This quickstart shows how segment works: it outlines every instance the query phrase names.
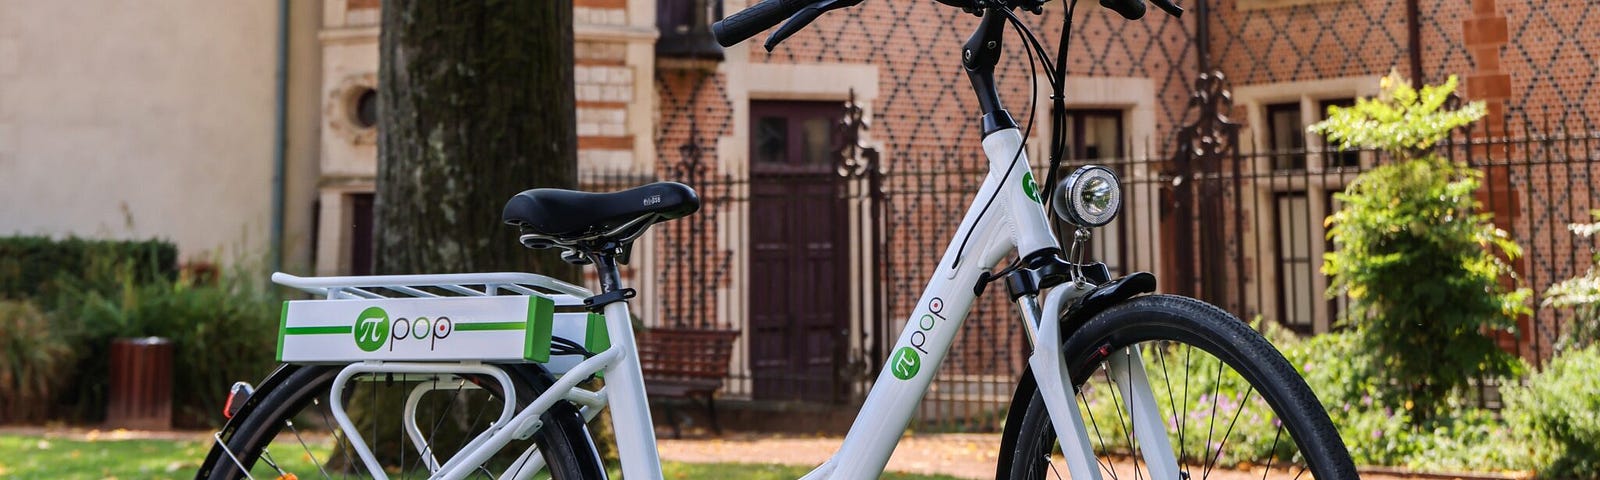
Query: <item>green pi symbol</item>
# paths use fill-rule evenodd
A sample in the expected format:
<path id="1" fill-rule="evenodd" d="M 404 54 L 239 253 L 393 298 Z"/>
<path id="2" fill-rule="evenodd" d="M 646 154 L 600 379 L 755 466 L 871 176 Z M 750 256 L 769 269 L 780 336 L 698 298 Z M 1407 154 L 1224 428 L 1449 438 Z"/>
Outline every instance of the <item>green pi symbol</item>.
<path id="1" fill-rule="evenodd" d="M 1034 177 L 1031 172 L 1025 172 L 1022 179 L 1024 192 L 1025 192 L 1026 196 L 1037 203 L 1043 203 L 1039 194 L 1039 188 L 1035 182 Z"/>
<path id="2" fill-rule="evenodd" d="M 373 352 L 382 347 L 388 336 L 390 322 L 387 313 L 379 307 L 369 307 L 360 313 L 352 329 L 356 345 L 365 352 Z"/>
<path id="3" fill-rule="evenodd" d="M 902 347 L 896 351 L 891 358 L 890 367 L 894 376 L 902 380 L 908 380 L 915 376 L 919 371 L 921 362 L 920 356 L 910 347 Z"/>

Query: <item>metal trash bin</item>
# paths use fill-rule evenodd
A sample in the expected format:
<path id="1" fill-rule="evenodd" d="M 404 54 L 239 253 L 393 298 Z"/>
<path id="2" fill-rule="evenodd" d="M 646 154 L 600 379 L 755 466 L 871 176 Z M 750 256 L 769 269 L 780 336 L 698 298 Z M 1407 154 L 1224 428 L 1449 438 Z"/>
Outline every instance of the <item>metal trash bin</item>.
<path id="1" fill-rule="evenodd" d="M 112 428 L 155 430 L 170 430 L 172 414 L 172 368 L 173 346 L 169 339 L 157 337 L 115 339 L 111 344 L 109 363 L 110 379 L 105 426 Z"/>

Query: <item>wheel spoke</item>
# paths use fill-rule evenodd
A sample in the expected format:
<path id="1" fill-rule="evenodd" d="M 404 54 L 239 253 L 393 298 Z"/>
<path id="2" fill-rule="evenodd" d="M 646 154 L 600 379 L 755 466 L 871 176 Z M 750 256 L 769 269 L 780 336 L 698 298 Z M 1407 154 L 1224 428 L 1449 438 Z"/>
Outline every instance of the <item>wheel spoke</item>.
<path id="1" fill-rule="evenodd" d="M 1283 431 L 1283 429 L 1280 425 L 1276 430 L 1272 446 L 1269 448 L 1268 461 L 1266 468 L 1263 474 L 1263 480 L 1265 480 L 1267 476 L 1270 472 L 1276 456 L 1276 447 Z"/>
<path id="2" fill-rule="evenodd" d="M 1189 409 L 1189 377 L 1188 373 L 1191 366 L 1192 353 L 1193 349 L 1192 345 L 1185 344 L 1184 367 L 1183 371 L 1184 375 L 1183 400 L 1182 405 L 1184 409 Z M 1192 478 L 1192 473 L 1189 466 L 1185 461 L 1183 470 L 1186 477 Z M 1187 429 L 1180 427 L 1180 446 L 1186 443 L 1183 436 Z M 1186 416 L 1180 423 L 1186 422 Z"/>
<path id="3" fill-rule="evenodd" d="M 1228 428 L 1225 432 L 1219 443 L 1217 452 L 1215 455 L 1215 464 L 1220 464 L 1220 458 L 1226 446 L 1227 441 L 1238 419 L 1254 390 L 1252 385 L 1244 395 L 1239 407 L 1230 421 Z"/>
<path id="4" fill-rule="evenodd" d="M 1115 384 L 1111 378 L 1108 370 L 1105 376 L 1107 387 L 1110 393 L 1119 424 L 1122 427 L 1124 439 L 1126 441 L 1131 454 L 1133 446 L 1131 435 L 1131 430 L 1123 413 L 1123 409 L 1118 390 Z M 1137 464 L 1134 465 L 1135 472 L 1137 475 Z"/>
<path id="5" fill-rule="evenodd" d="M 1083 401 L 1091 426 L 1095 433 L 1096 439 L 1100 440 L 1100 455 L 1096 457 L 1096 461 L 1100 464 L 1101 468 L 1112 476 L 1112 478 L 1118 478 L 1114 465 L 1108 458 L 1104 461 L 1099 458 L 1108 454 L 1103 434 L 1101 433 L 1086 395 L 1080 393 L 1080 397 Z"/>
<path id="6" fill-rule="evenodd" d="M 322 408 L 317 408 L 326 428 L 334 435 L 334 448 L 344 454 L 346 470 L 355 465 L 354 461 L 350 455 L 351 448 L 347 448 L 341 447 L 341 444 L 352 445 L 347 434 L 340 429 L 336 427 L 328 416 L 326 410 Z M 314 406 L 320 406 L 320 400 L 313 396 L 312 402 Z"/>
<path id="7" fill-rule="evenodd" d="M 1179 404 L 1174 400 L 1170 378 L 1171 374 L 1167 367 L 1167 362 L 1164 352 L 1167 345 L 1158 345 L 1155 349 L 1157 357 L 1161 364 L 1161 370 L 1172 410 L 1172 421 L 1180 439 L 1176 445 L 1179 455 L 1180 465 L 1183 470 L 1187 472 L 1186 453 L 1184 446 L 1184 422 L 1179 410 L 1187 404 Z"/>
<path id="8" fill-rule="evenodd" d="M 1213 388 L 1210 395 L 1212 401 L 1212 405 L 1210 409 L 1210 421 L 1208 427 L 1208 431 L 1207 440 L 1203 447 L 1207 457 L 1202 468 L 1202 478 L 1209 478 L 1209 474 L 1213 466 L 1211 460 L 1213 456 L 1211 455 L 1212 443 L 1216 422 L 1216 413 L 1219 402 L 1221 377 L 1222 371 L 1224 364 L 1218 361 L 1217 373 L 1213 381 Z"/>
<path id="9" fill-rule="evenodd" d="M 316 457 L 298 430 L 294 425 L 292 420 L 285 419 L 285 424 L 292 432 L 312 463 L 316 465 L 323 478 L 327 479 L 331 477 L 324 468 L 321 462 L 317 461 Z M 280 468 L 279 472 L 281 476 L 284 473 Z"/>

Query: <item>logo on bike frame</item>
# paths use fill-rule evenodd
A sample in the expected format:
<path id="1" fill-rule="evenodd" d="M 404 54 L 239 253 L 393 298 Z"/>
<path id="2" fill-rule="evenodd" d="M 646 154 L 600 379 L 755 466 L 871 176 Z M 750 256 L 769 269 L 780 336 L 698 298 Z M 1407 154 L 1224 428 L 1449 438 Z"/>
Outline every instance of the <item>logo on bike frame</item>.
<path id="1" fill-rule="evenodd" d="M 381 348 L 389 335 L 390 323 L 388 314 L 381 308 L 374 306 L 364 310 L 358 315 L 353 329 L 354 341 L 361 350 L 367 352 L 374 352 Z"/>
<path id="2" fill-rule="evenodd" d="M 1022 179 L 1024 193 L 1032 200 L 1037 203 L 1042 203 L 1042 202 L 1039 192 L 1039 188 L 1035 181 L 1034 177 L 1031 172 L 1025 172 Z"/>
<path id="3" fill-rule="evenodd" d="M 911 331 L 909 338 L 909 345 L 897 349 L 890 358 L 890 368 L 895 377 L 903 380 L 911 380 L 920 370 L 922 356 L 930 353 L 926 348 L 928 332 L 932 331 L 936 325 L 947 319 L 942 314 L 944 304 L 942 298 L 934 297 L 927 304 L 927 313 L 921 316 L 915 324 L 915 329 Z"/>
<path id="4" fill-rule="evenodd" d="M 909 380 L 919 372 L 921 364 L 921 359 L 917 352 L 911 347 L 900 347 L 891 358 L 891 372 L 898 378 L 902 380 Z"/>

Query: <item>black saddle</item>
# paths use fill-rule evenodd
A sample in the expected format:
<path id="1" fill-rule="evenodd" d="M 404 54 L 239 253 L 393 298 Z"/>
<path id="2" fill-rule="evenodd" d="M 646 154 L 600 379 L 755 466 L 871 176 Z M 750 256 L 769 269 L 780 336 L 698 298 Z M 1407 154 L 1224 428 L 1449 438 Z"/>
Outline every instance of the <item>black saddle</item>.
<path id="1" fill-rule="evenodd" d="M 694 190 L 686 185 L 674 182 L 657 182 L 617 192 L 598 193 L 546 188 L 526 190 L 510 198 L 503 211 L 503 222 L 522 228 L 524 245 L 535 248 L 546 248 L 557 245 L 576 245 L 587 242 L 605 241 L 624 242 L 633 240 L 652 224 L 685 216 L 698 210 L 700 202 Z"/>

